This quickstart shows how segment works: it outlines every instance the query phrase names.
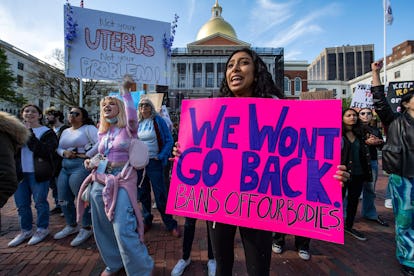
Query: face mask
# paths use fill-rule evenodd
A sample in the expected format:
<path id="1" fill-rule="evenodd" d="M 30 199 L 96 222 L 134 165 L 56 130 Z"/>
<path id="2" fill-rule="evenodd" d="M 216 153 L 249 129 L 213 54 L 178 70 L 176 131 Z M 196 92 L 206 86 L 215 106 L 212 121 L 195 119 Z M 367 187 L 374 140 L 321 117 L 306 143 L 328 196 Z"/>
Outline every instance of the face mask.
<path id="1" fill-rule="evenodd" d="M 110 123 L 111 124 L 116 124 L 118 121 L 117 117 L 113 117 L 115 118 L 105 118 L 106 122 Z"/>

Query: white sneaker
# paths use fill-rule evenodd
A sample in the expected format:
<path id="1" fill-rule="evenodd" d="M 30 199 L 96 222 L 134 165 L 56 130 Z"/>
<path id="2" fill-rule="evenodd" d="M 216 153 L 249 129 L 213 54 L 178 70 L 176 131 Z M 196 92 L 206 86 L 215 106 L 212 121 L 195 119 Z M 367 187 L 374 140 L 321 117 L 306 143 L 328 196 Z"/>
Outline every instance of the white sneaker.
<path id="1" fill-rule="evenodd" d="M 88 230 L 83 228 L 82 227 L 79 231 L 78 235 L 74 238 L 70 244 L 70 245 L 74 247 L 79 245 L 81 244 L 91 237 L 93 233 L 92 230 Z"/>
<path id="2" fill-rule="evenodd" d="M 189 257 L 187 260 L 181 259 L 179 260 L 173 269 L 171 273 L 171 276 L 181 276 L 183 273 L 186 267 L 190 264 L 191 260 Z"/>
<path id="3" fill-rule="evenodd" d="M 385 200 L 384 204 L 386 208 L 391 209 L 393 208 L 392 199 L 385 199 Z"/>
<path id="4" fill-rule="evenodd" d="M 210 259 L 207 264 L 208 272 L 208 276 L 215 276 L 216 274 L 216 260 L 214 259 Z"/>
<path id="5" fill-rule="evenodd" d="M 62 239 L 70 235 L 77 233 L 79 230 L 80 229 L 76 226 L 74 226 L 66 225 L 64 229 L 54 235 L 54 239 Z"/>
<path id="6" fill-rule="evenodd" d="M 9 247 L 14 247 L 19 245 L 31 237 L 32 237 L 33 233 L 31 229 L 30 231 L 22 231 L 11 241 L 8 244 Z"/>
<path id="7" fill-rule="evenodd" d="M 298 253 L 299 257 L 304 260 L 306 260 L 306 261 L 310 259 L 310 254 L 308 250 L 299 250 Z"/>
<path id="8" fill-rule="evenodd" d="M 29 241 L 28 244 L 29 245 L 34 245 L 42 241 L 46 238 L 49 233 L 49 231 L 46 227 L 46 229 L 38 228 L 37 230 Z"/>
<path id="9" fill-rule="evenodd" d="M 278 244 L 275 242 L 273 242 L 272 245 L 272 251 L 277 254 L 281 254 L 283 251 L 283 246 Z"/>

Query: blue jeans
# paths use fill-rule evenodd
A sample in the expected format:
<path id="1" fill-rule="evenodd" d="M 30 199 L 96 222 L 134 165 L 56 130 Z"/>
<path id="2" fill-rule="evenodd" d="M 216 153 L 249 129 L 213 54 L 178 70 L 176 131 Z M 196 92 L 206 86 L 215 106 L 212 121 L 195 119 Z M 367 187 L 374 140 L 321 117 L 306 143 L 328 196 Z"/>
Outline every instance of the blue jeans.
<path id="1" fill-rule="evenodd" d="M 372 176 L 372 182 L 370 182 L 364 181 L 363 185 L 363 189 L 362 191 L 363 195 L 361 213 L 364 218 L 373 219 L 377 219 L 378 216 L 375 204 L 376 193 L 375 192 L 376 184 L 378 176 L 378 161 L 376 160 L 371 160 Z"/>
<path id="2" fill-rule="evenodd" d="M 15 202 L 18 210 L 19 220 L 20 226 L 22 231 L 28 231 L 32 230 L 32 226 L 33 216 L 31 206 L 31 198 L 33 195 L 33 200 L 35 203 L 35 207 L 37 211 L 37 218 L 36 222 L 37 228 L 47 229 L 49 224 L 49 204 L 47 200 L 48 193 L 49 187 L 49 181 L 39 182 L 35 180 L 35 173 L 23 173 L 23 180 L 19 184 L 17 189 L 14 195 Z"/>
<path id="3" fill-rule="evenodd" d="M 139 233 L 136 231 L 137 227 L 137 222 L 135 214 L 126 190 L 121 187 L 118 192 L 114 217 L 112 222 L 109 221 L 105 213 L 102 195 L 103 185 L 96 182 L 94 182 L 91 191 L 91 209 L 93 226 L 95 239 L 102 258 L 106 266 L 107 271 L 114 273 L 124 267 L 127 275 L 150 275 L 154 265 L 154 263 L 145 245 L 140 240 Z"/>
<path id="4" fill-rule="evenodd" d="M 142 204 L 143 215 L 145 224 L 150 226 L 152 224 L 153 216 L 151 213 L 151 184 L 153 190 L 158 211 L 160 212 L 163 221 L 168 231 L 170 231 L 177 228 L 177 221 L 173 219 L 172 215 L 170 215 L 165 213 L 167 200 L 167 192 L 163 177 L 163 168 L 161 160 L 150 159 L 149 163 L 146 167 L 146 174 L 143 182 L 141 188 L 138 188 L 138 197 Z M 142 170 L 138 172 L 138 184 L 141 182 L 142 176 Z"/>
<path id="5" fill-rule="evenodd" d="M 84 159 L 77 158 L 75 159 L 63 159 L 62 164 L 62 169 L 60 172 L 58 179 L 58 192 L 59 202 L 67 224 L 72 226 L 76 225 L 76 208 L 74 203 L 75 199 L 78 195 L 80 187 L 85 178 L 89 175 L 89 171 L 85 169 L 83 163 Z M 91 220 L 90 207 L 86 207 L 82 220 L 82 226 L 87 227 L 91 225 Z"/>

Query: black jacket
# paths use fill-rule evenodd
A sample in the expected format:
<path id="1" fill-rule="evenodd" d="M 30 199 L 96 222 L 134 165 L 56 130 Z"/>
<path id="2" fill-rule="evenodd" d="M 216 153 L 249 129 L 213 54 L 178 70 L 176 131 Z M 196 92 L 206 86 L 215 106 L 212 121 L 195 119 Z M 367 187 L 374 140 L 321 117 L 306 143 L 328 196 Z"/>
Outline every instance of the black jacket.
<path id="1" fill-rule="evenodd" d="M 357 135 L 356 139 L 358 139 L 360 144 L 359 159 L 362 168 L 363 176 L 363 181 L 372 181 L 372 177 L 371 160 L 369 151 L 368 147 L 365 143 L 364 139 L 361 136 Z M 341 164 L 346 166 L 349 173 L 350 173 L 351 177 L 350 181 L 352 180 L 353 172 L 353 164 L 352 159 L 351 144 L 345 134 L 342 136 L 341 155 Z"/>
<path id="2" fill-rule="evenodd" d="M 32 131 L 32 133 L 27 144 L 28 147 L 33 153 L 34 162 L 35 178 L 37 182 L 41 182 L 49 180 L 54 177 L 56 168 L 55 152 L 58 145 L 58 141 L 57 137 L 55 133 L 52 129 L 48 129 L 38 140 Z M 16 157 L 16 166 L 19 180 L 23 179 L 23 175 L 21 163 L 21 151 L 19 151 Z"/>
<path id="3" fill-rule="evenodd" d="M 414 178 L 414 120 L 407 112 L 403 113 L 393 112 L 384 94 L 384 86 L 376 86 L 371 88 L 371 92 L 373 93 L 374 107 L 383 124 L 388 127 L 386 144 L 384 148 L 392 146 L 393 147 L 397 147 L 401 146 L 402 148 L 401 160 L 398 163 L 402 164 L 398 171 L 396 170 L 387 172 L 410 178 Z"/>

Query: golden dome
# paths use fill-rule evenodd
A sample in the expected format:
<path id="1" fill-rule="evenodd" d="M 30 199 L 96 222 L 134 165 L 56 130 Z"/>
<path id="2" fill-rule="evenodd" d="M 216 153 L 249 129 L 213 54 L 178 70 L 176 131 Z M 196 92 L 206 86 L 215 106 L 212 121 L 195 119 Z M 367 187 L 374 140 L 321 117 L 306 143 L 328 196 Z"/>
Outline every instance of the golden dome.
<path id="1" fill-rule="evenodd" d="M 199 30 L 197 35 L 196 40 L 199 40 L 209 36 L 217 33 L 221 33 L 223 34 L 237 39 L 237 36 L 235 31 L 231 25 L 223 19 L 221 15 L 222 9 L 222 7 L 218 4 L 218 0 L 216 0 L 216 2 L 212 9 L 212 16 L 209 21 L 204 24 Z"/>

